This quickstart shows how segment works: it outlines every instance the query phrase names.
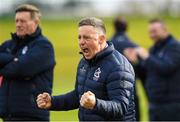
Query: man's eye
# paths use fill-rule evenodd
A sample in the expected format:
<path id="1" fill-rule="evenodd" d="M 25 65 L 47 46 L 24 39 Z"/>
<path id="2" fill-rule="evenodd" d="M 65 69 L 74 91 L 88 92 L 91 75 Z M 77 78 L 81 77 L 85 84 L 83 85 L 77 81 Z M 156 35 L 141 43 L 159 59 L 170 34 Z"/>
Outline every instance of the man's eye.
<path id="1" fill-rule="evenodd" d="M 81 39 L 81 36 L 78 36 L 78 39 Z"/>
<path id="2" fill-rule="evenodd" d="M 25 23 L 25 20 L 21 20 L 22 23 Z"/>
<path id="3" fill-rule="evenodd" d="M 84 36 L 84 39 L 88 40 L 92 38 L 89 36 Z"/>
<path id="4" fill-rule="evenodd" d="M 18 18 L 17 20 L 16 18 L 15 22 L 19 22 Z"/>

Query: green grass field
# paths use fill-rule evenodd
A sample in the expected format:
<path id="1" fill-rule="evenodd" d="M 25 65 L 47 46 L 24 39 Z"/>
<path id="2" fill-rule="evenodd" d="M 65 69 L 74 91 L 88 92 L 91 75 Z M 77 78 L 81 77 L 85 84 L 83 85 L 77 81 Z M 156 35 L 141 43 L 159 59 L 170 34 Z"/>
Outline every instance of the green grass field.
<path id="1" fill-rule="evenodd" d="M 75 80 L 76 70 L 79 60 L 81 57 L 79 54 L 79 50 L 77 36 L 77 24 L 79 19 L 63 19 L 65 20 L 59 19 L 61 20 L 42 20 L 41 26 L 43 30 L 44 35 L 46 35 L 53 44 L 55 49 L 56 61 L 57 62 L 54 74 L 54 80 L 53 82 L 54 86 L 53 91 L 53 95 L 56 95 L 65 93 L 73 89 L 74 88 Z M 152 44 L 151 40 L 149 39 L 147 30 L 148 22 L 149 18 L 133 17 L 128 17 L 128 20 L 130 25 L 129 29 L 128 34 L 132 40 L 138 44 L 146 48 L 149 48 Z M 10 38 L 10 32 L 14 32 L 15 30 L 14 20 L 6 19 L 0 19 L 0 43 Z M 77 110 L 72 110 L 74 111 L 62 112 L 51 112 L 51 120 L 56 121 L 74 121 L 78 120 L 78 117 Z M 180 26 L 179 19 L 177 18 L 164 17 L 164 19 L 168 26 L 169 31 L 178 39 L 180 39 Z M 144 121 L 148 120 L 147 112 L 148 106 L 148 104 L 142 88 L 140 82 L 138 82 L 137 85 L 138 93 L 140 97 L 141 103 L 141 112 L 142 118 L 140 119 Z M 105 23 L 107 30 L 107 37 L 110 38 L 113 33 L 112 23 L 112 19 L 110 18 L 104 18 Z"/>

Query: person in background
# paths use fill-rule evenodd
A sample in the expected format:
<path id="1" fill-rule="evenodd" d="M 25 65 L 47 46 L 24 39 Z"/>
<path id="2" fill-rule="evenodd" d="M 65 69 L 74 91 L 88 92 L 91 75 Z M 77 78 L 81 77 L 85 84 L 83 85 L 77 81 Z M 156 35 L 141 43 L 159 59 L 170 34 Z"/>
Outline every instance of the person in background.
<path id="1" fill-rule="evenodd" d="M 0 47 L 0 74 L 1 78 L 0 91 L 0 117 L 5 121 L 40 121 L 44 120 L 45 121 L 49 121 L 49 111 L 45 110 L 39 109 L 36 103 L 36 97 L 39 93 L 43 92 L 47 92 L 51 95 L 52 87 L 53 75 L 53 71 L 55 64 L 54 54 L 54 50 L 52 45 L 47 38 L 42 35 L 41 29 L 39 25 L 40 21 L 40 12 L 38 8 L 32 5 L 28 4 L 19 5 L 15 11 L 15 18 L 16 32 L 11 34 L 12 38 L 4 42 Z"/>
<path id="2" fill-rule="evenodd" d="M 133 68 L 126 58 L 117 51 L 113 47 L 112 43 L 106 42 L 106 30 L 103 21 L 93 17 L 88 18 L 84 18 L 79 22 L 78 27 L 78 36 L 80 49 L 83 56 L 78 66 L 77 71 L 75 88 L 70 92 L 66 94 L 52 97 L 47 93 L 42 93 L 38 95 L 37 102 L 38 106 L 43 109 L 56 110 L 62 111 L 63 110 L 70 110 L 79 108 L 79 120 L 82 121 L 126 121 L 135 121 L 134 95 L 134 84 L 135 76 Z"/>
<path id="3" fill-rule="evenodd" d="M 135 65 L 146 70 L 146 78 L 145 87 L 147 92 L 149 103 L 149 115 L 150 121 L 174 121 L 172 120 L 180 121 L 180 115 L 179 117 L 180 107 L 180 53 L 180 43 L 169 33 L 165 24 L 162 20 L 158 19 L 154 19 L 150 21 L 149 26 L 149 33 L 150 37 L 153 41 L 154 45 L 151 47 L 149 52 L 145 49 L 141 47 L 138 47 L 135 49 L 132 48 L 126 49 L 125 54 L 128 59 L 137 64 Z M 132 57 L 137 57 L 135 58 L 130 58 Z"/>
<path id="4" fill-rule="evenodd" d="M 138 47 L 138 45 L 131 41 L 127 35 L 126 33 L 128 28 L 128 23 L 125 18 L 124 18 L 120 16 L 119 16 L 115 18 L 113 24 L 113 28 L 114 26 L 115 33 L 111 39 L 110 40 L 113 44 L 116 50 L 117 50 L 122 54 L 124 55 L 124 50 L 128 48 L 134 48 Z M 140 115 L 139 100 L 136 89 L 136 86 L 135 88 L 135 103 L 136 117 L 136 121 L 139 121 L 140 119 Z M 137 74 L 136 70 L 135 71 L 136 77 L 137 79 Z M 145 81 L 142 79 L 141 79 L 141 80 Z M 135 67 L 133 68 L 135 69 Z M 133 62 L 132 63 L 133 65 Z"/>

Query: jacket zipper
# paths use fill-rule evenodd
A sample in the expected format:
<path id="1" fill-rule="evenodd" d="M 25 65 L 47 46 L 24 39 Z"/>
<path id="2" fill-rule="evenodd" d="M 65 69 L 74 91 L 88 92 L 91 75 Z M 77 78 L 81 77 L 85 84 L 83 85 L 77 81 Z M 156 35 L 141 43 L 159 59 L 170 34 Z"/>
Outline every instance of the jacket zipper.
<path id="1" fill-rule="evenodd" d="M 89 72 L 91 69 L 91 63 L 88 62 L 88 67 L 87 68 L 85 80 L 83 86 L 83 94 L 85 92 L 84 88 L 87 80 L 88 78 Z M 85 115 L 84 111 L 86 110 L 82 109 L 82 114 L 83 112 L 82 118 L 84 122 L 84 113 Z"/>

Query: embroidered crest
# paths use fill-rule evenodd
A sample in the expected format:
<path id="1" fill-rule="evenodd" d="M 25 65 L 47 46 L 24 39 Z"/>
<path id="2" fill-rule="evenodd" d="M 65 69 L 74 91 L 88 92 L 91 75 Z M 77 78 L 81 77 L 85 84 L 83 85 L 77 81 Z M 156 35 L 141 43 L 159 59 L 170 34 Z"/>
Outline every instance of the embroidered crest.
<path id="1" fill-rule="evenodd" d="M 96 68 L 94 75 L 93 80 L 97 81 L 99 78 L 101 73 L 101 69 L 99 67 L 97 70 Z"/>

